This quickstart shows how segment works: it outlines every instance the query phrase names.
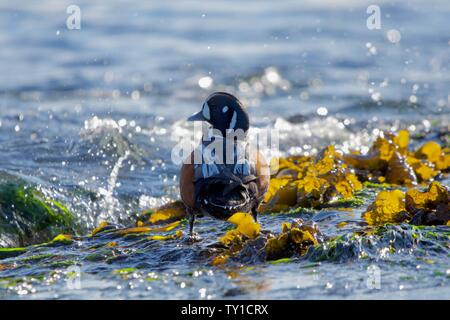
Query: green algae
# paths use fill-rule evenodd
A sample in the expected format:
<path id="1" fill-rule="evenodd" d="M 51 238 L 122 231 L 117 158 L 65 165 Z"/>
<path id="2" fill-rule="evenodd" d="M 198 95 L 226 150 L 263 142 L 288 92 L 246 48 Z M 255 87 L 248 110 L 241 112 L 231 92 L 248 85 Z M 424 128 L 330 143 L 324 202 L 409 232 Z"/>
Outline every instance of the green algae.
<path id="1" fill-rule="evenodd" d="M 301 269 L 308 269 L 315 268 L 321 265 L 321 263 L 319 262 L 313 262 L 311 263 L 307 263 L 300 266 Z"/>
<path id="2" fill-rule="evenodd" d="M 122 274 L 126 274 L 134 272 L 138 270 L 139 269 L 135 268 L 129 267 L 130 268 L 125 268 L 117 269 L 113 272 L 115 273 Z"/>
<path id="3" fill-rule="evenodd" d="M 30 186 L 26 186 L 24 181 L 16 179 L 12 181 L 0 179 L 0 246 L 6 247 L 21 246 L 48 241 L 60 233 L 73 233 L 76 229 L 74 217 L 64 205 L 54 199 L 47 197 L 35 187 Z"/>
<path id="4" fill-rule="evenodd" d="M 366 188 L 379 189 L 383 190 L 388 189 L 393 187 L 390 184 L 386 183 L 378 183 L 369 181 L 365 181 L 363 184 Z"/>
<path id="5" fill-rule="evenodd" d="M 316 210 L 312 208 L 308 208 L 302 207 L 298 206 L 300 207 L 292 208 L 291 209 L 281 212 L 285 214 L 296 215 L 302 215 L 313 214 L 317 212 Z M 280 213 L 272 213 L 272 215 L 275 215 Z"/>
<path id="6" fill-rule="evenodd" d="M 0 259 L 2 259 L 14 257 L 18 256 L 27 252 L 27 249 L 18 247 L 19 248 L 0 248 Z"/>
<path id="7" fill-rule="evenodd" d="M 347 207 L 353 208 L 357 208 L 362 206 L 366 204 L 363 198 L 358 196 L 354 196 L 356 197 L 348 198 L 340 198 L 334 201 L 329 202 L 320 206 L 320 208 L 349 208 Z"/>
<path id="8" fill-rule="evenodd" d="M 310 248 L 309 249 L 305 257 L 309 260 L 317 262 L 328 261 L 339 261 L 346 260 L 354 258 L 358 256 L 357 246 L 349 239 L 347 234 L 336 238 L 326 243 L 317 245 Z"/>
<path id="9" fill-rule="evenodd" d="M 160 280 L 159 278 L 151 277 L 147 277 L 143 279 L 148 282 L 152 282 Z"/>
<path id="10" fill-rule="evenodd" d="M 304 258 L 313 261 L 321 262 L 322 261 L 341 262 L 354 259 L 378 259 L 381 255 L 380 250 L 387 249 L 384 253 L 394 254 L 400 250 L 398 249 L 413 248 L 416 255 L 427 254 L 434 252 L 438 254 L 448 252 L 449 229 L 445 227 L 440 228 L 438 232 L 436 227 L 413 226 L 408 224 L 394 225 L 396 224 L 387 224 L 373 229 L 369 229 L 364 232 L 356 232 L 339 236 L 332 239 L 324 243 L 310 247 Z M 420 256 L 416 258 L 420 259 Z"/>
<path id="11" fill-rule="evenodd" d="M 42 260 L 54 257 L 54 255 L 52 254 L 38 254 L 34 255 L 26 257 L 20 259 L 19 262 L 38 262 Z"/>
<path id="12" fill-rule="evenodd" d="M 267 261 L 271 264 L 280 264 L 289 263 L 293 261 L 292 258 L 283 258 L 279 259 L 270 261 Z"/>
<path id="13" fill-rule="evenodd" d="M 114 256 L 114 253 L 109 249 L 102 249 L 97 252 L 91 253 L 84 257 L 84 260 L 92 262 L 103 262 L 107 260 L 109 258 Z"/>
<path id="14" fill-rule="evenodd" d="M 129 267 L 127 268 L 123 268 L 114 270 L 112 273 L 116 275 L 124 276 L 128 276 L 128 275 L 137 271 L 139 270 L 137 268 Z"/>
<path id="15" fill-rule="evenodd" d="M 48 264 L 49 268 L 55 269 L 66 268 L 67 268 L 71 266 L 78 265 L 78 262 L 77 262 L 73 260 L 65 260 L 61 261 L 57 261 L 53 262 L 49 265 Z"/>
<path id="16" fill-rule="evenodd" d="M 0 278 L 0 288 L 9 289 L 7 288 L 13 287 L 19 284 L 29 282 L 43 282 L 45 279 L 45 275 L 33 275 L 33 276 L 13 277 L 6 277 Z"/>

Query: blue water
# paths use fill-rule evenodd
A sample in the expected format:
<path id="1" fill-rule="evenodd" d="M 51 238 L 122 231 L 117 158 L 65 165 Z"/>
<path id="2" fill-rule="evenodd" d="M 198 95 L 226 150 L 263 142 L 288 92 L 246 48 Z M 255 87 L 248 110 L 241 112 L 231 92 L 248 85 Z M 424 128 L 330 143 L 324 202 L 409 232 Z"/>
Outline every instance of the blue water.
<path id="1" fill-rule="evenodd" d="M 446 1 L 377 1 L 381 9 L 381 30 L 369 30 L 366 25 L 368 1 L 284 1 L 278 4 L 271 1 L 191 1 L 182 3 L 162 1 L 76 1 L 81 10 L 81 30 L 66 29 L 67 7 L 73 2 L 44 0 L 36 2 L 1 1 L 0 9 L 0 170 L 38 184 L 63 202 L 74 212 L 86 232 L 101 220 L 130 223 L 135 212 L 178 198 L 178 166 L 170 161 L 171 148 L 191 129 L 184 119 L 199 109 L 206 96 L 213 91 L 224 90 L 236 94 L 248 107 L 254 128 L 280 130 L 281 153 L 314 152 L 331 143 L 346 149 L 367 147 L 379 129 L 407 128 L 412 132 L 426 132 L 449 127 L 450 103 L 450 30 L 449 25 L 450 3 Z M 300 276 L 293 285 L 290 278 L 297 276 L 298 267 L 289 265 L 263 266 L 253 274 L 241 273 L 241 298 L 309 298 L 326 298 L 449 297 L 448 284 L 443 286 L 441 279 L 432 281 L 427 277 L 407 293 L 399 289 L 397 279 L 388 288 L 389 295 L 359 290 L 361 284 L 345 286 L 346 280 L 340 280 L 342 266 L 331 264 L 320 268 L 322 277 Z M 66 293 L 63 285 L 39 290 L 29 297 L 62 298 L 78 297 L 91 298 L 185 298 L 205 298 L 198 289 L 214 286 L 209 279 L 196 281 L 189 290 L 178 290 L 178 284 L 159 291 L 110 290 L 110 278 L 88 272 L 88 289 Z M 211 298 L 223 298 L 230 285 L 227 276 L 220 273 L 214 280 L 225 287 Z M 352 264 L 353 280 L 366 273 L 366 264 Z M 387 31 L 395 29 L 401 34 L 400 42 L 392 44 L 387 37 Z M 16 291 L 0 292 L 0 297 L 16 298 Z M 275 228 L 280 226 L 266 217 L 261 221 Z M 98 194 L 101 201 L 93 201 L 85 192 Z M 205 88 L 200 86 L 206 78 L 213 83 Z M 326 111 L 326 116 L 317 114 L 319 108 Z M 439 262 L 448 268 L 448 258 Z M 167 274 L 173 272 L 169 262 Z"/>

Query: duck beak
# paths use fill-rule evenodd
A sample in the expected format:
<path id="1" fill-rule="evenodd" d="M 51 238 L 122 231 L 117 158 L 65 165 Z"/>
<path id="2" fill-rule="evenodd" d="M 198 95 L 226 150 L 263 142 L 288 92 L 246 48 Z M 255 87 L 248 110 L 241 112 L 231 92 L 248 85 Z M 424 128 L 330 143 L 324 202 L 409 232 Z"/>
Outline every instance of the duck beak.
<path id="1" fill-rule="evenodd" d="M 194 114 L 190 116 L 187 120 L 188 121 L 204 121 L 206 120 L 203 115 L 202 112 L 202 111 L 199 112 Z"/>

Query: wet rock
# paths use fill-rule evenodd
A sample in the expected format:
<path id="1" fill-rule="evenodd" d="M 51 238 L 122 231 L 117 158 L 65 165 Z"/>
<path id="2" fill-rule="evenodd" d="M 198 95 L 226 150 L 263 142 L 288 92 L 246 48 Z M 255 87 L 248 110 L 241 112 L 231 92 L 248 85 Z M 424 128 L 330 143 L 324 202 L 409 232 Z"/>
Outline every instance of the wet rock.
<path id="1" fill-rule="evenodd" d="M 0 177 L 0 247 L 18 247 L 48 241 L 60 233 L 73 233 L 77 230 L 73 215 L 60 203 L 53 199 L 47 197 L 35 187 L 30 185 L 22 180 L 10 175 L 2 174 Z"/>

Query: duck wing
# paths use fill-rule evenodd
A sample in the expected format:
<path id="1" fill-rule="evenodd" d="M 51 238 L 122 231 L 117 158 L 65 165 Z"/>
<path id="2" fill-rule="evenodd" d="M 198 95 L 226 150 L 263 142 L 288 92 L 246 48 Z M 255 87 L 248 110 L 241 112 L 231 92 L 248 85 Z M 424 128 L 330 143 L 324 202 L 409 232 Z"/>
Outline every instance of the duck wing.
<path id="1" fill-rule="evenodd" d="M 257 181 L 256 179 L 257 189 L 257 197 L 259 202 L 263 201 L 264 196 L 267 191 L 269 187 L 270 179 L 270 167 L 268 162 L 265 158 L 261 153 L 262 152 L 252 153 L 256 155 L 256 166 L 255 166 Z"/>

